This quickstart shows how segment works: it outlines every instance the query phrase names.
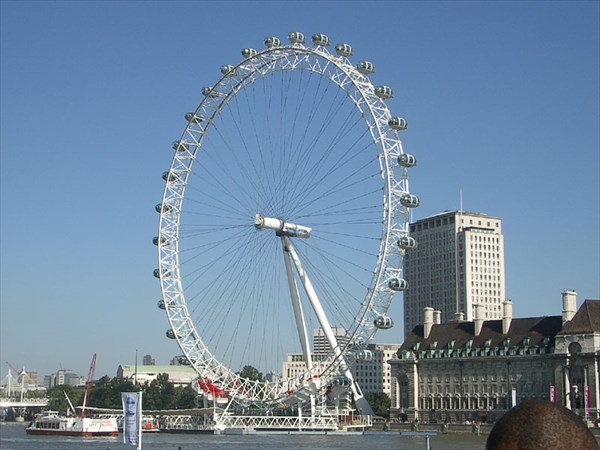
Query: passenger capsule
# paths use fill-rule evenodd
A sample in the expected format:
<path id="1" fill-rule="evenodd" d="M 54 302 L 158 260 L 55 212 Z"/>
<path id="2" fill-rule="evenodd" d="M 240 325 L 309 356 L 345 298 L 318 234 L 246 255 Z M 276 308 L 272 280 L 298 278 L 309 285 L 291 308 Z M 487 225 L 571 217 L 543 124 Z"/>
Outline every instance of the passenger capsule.
<path id="1" fill-rule="evenodd" d="M 375 95 L 381 99 L 385 100 L 390 98 L 394 95 L 392 90 L 389 86 L 381 85 L 376 87 L 375 86 L 374 91 Z"/>
<path id="2" fill-rule="evenodd" d="M 407 194 L 403 194 L 400 198 L 400 203 L 404 206 L 408 208 L 411 208 L 418 207 L 420 203 L 420 201 L 417 196 L 411 194 L 405 193 Z"/>
<path id="3" fill-rule="evenodd" d="M 340 56 L 347 57 L 353 55 L 352 48 L 349 44 L 345 44 L 343 43 L 341 44 L 336 44 L 335 49 L 336 53 Z"/>
<path id="4" fill-rule="evenodd" d="M 281 46 L 281 42 L 279 38 L 270 36 L 272 37 L 266 37 L 264 40 L 264 42 L 267 48 L 272 48 Z"/>
<path id="5" fill-rule="evenodd" d="M 256 55 L 257 54 L 257 50 L 252 48 L 244 48 L 241 52 L 242 56 L 245 58 L 249 58 Z"/>
<path id="6" fill-rule="evenodd" d="M 177 360 L 180 365 L 185 365 L 189 366 L 190 364 L 189 360 L 184 356 L 186 355 L 182 355 L 177 357 Z"/>
<path id="7" fill-rule="evenodd" d="M 160 203 L 155 206 L 155 210 L 159 213 L 165 213 L 170 212 L 172 208 L 171 207 L 170 205 Z"/>
<path id="8" fill-rule="evenodd" d="M 415 239 L 409 236 L 405 235 L 398 240 L 398 246 L 402 249 L 406 250 L 415 248 L 417 243 Z"/>
<path id="9" fill-rule="evenodd" d="M 361 73 L 366 75 L 367 74 L 375 73 L 374 72 L 374 65 L 372 62 L 368 61 L 359 61 L 356 66 L 357 70 Z"/>
<path id="10" fill-rule="evenodd" d="M 177 151 L 181 152 L 185 151 L 189 151 L 189 144 L 187 141 L 183 140 L 177 140 L 179 141 L 174 141 L 172 144 L 172 148 Z"/>
<path id="11" fill-rule="evenodd" d="M 312 40 L 314 44 L 314 45 L 324 47 L 329 45 L 329 37 L 324 34 L 316 34 L 312 36 Z"/>
<path id="12" fill-rule="evenodd" d="M 337 386 L 349 386 L 351 383 L 349 378 L 343 375 L 340 375 L 332 379 L 332 385 Z"/>
<path id="13" fill-rule="evenodd" d="M 222 66 L 221 66 L 220 70 L 223 75 L 231 76 L 235 74 L 234 70 L 234 66 L 230 65 L 224 65 Z"/>
<path id="14" fill-rule="evenodd" d="M 153 271 L 153 275 L 157 278 L 164 278 L 169 277 L 171 276 L 171 272 L 167 271 L 169 270 L 163 269 L 162 273 L 158 268 Z"/>
<path id="15" fill-rule="evenodd" d="M 162 179 L 165 181 L 175 181 L 179 180 L 179 176 L 177 174 L 167 171 L 166 171 L 162 173 Z"/>
<path id="16" fill-rule="evenodd" d="M 388 124 L 392 129 L 400 131 L 403 131 L 407 129 L 407 122 L 405 119 L 398 117 L 391 117 L 388 122 Z"/>
<path id="17" fill-rule="evenodd" d="M 166 336 L 170 339 L 176 339 L 176 337 L 175 332 L 171 329 L 170 329 L 166 331 Z"/>
<path id="18" fill-rule="evenodd" d="M 412 155 L 408 154 L 401 154 L 398 158 L 398 163 L 400 166 L 407 167 L 412 167 L 416 166 L 417 162 L 416 157 Z"/>
<path id="19" fill-rule="evenodd" d="M 402 291 L 408 289 L 408 284 L 406 280 L 398 278 L 393 278 L 388 281 L 388 286 L 391 290 L 398 291 Z"/>
<path id="20" fill-rule="evenodd" d="M 358 350 L 354 353 L 354 357 L 356 360 L 365 361 L 372 361 L 374 358 L 373 352 L 371 350 L 361 349 L 363 350 Z"/>
<path id="21" fill-rule="evenodd" d="M 383 315 L 381 315 L 374 320 L 374 324 L 377 328 L 382 329 L 389 329 L 393 327 L 393 321 L 390 317 Z"/>
<path id="22" fill-rule="evenodd" d="M 304 33 L 296 32 L 291 32 L 288 36 L 290 43 L 295 44 L 304 44 L 305 42 L 305 38 L 303 34 Z"/>
<path id="23" fill-rule="evenodd" d="M 196 114 L 192 112 L 189 112 L 185 114 L 185 117 L 186 121 L 190 122 L 195 121 L 193 122 L 200 123 L 202 122 L 206 119 L 200 115 Z"/>
<path id="24" fill-rule="evenodd" d="M 158 308 L 162 310 L 166 310 L 166 305 L 163 299 L 160 299 L 157 304 Z"/>
<path id="25" fill-rule="evenodd" d="M 153 237 L 152 241 L 155 246 L 158 246 L 159 244 L 162 246 L 166 244 L 167 243 L 167 239 L 163 237 L 160 237 L 160 238 L 157 236 Z"/>
<path id="26" fill-rule="evenodd" d="M 213 87 L 204 87 L 201 92 L 202 92 L 203 95 L 207 97 L 214 98 L 221 96 L 223 96 L 224 95 L 214 90 Z"/>

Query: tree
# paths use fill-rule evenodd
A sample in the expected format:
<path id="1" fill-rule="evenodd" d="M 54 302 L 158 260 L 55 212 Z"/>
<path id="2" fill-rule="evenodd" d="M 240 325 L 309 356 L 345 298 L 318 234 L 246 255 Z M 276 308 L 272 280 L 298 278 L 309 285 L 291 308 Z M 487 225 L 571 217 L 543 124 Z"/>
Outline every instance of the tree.
<path id="1" fill-rule="evenodd" d="M 158 374 L 156 379 L 144 386 L 144 397 L 143 404 L 146 409 L 173 409 L 177 407 L 176 401 L 175 388 L 173 383 L 169 381 L 169 375 L 165 373 L 161 374 Z"/>
<path id="2" fill-rule="evenodd" d="M 106 375 L 101 378 L 93 385 L 88 403 L 91 406 L 102 408 L 107 408 L 118 409 L 122 408 L 121 397 L 121 392 L 130 392 L 139 390 L 130 379 L 122 378 L 111 378 Z"/>
<path id="3" fill-rule="evenodd" d="M 48 391 L 48 409 L 64 413 L 71 409 L 65 396 L 66 393 L 74 407 L 82 401 L 84 393 L 82 390 L 70 385 L 61 385 L 53 388 Z"/>
<path id="4" fill-rule="evenodd" d="M 180 387 L 175 388 L 176 392 L 176 408 L 181 409 L 191 409 L 196 407 L 195 401 L 197 394 L 195 390 L 189 385 L 188 386 Z"/>
<path id="5" fill-rule="evenodd" d="M 365 394 L 365 398 L 376 414 L 382 416 L 389 417 L 389 410 L 391 406 L 391 399 L 386 393 L 382 392 L 369 392 Z"/>
<path id="6" fill-rule="evenodd" d="M 238 373 L 238 375 L 249 380 L 258 381 L 264 381 L 263 376 L 263 374 L 256 369 L 256 368 L 250 365 L 245 365 L 242 370 Z"/>

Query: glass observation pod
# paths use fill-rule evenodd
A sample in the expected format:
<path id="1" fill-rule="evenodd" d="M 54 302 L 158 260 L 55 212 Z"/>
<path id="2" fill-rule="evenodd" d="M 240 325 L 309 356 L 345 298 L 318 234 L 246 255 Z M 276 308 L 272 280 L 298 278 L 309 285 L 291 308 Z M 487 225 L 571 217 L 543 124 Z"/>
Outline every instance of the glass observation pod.
<path id="1" fill-rule="evenodd" d="M 403 131 L 407 129 L 407 122 L 405 119 L 398 117 L 391 117 L 388 122 L 388 124 L 392 129 L 400 131 Z"/>
<path id="2" fill-rule="evenodd" d="M 166 171 L 162 173 L 162 179 L 165 181 L 177 181 L 179 180 L 179 176 L 177 174 L 167 171 Z"/>
<path id="3" fill-rule="evenodd" d="M 166 310 L 166 306 L 164 300 L 162 299 L 160 299 L 157 304 L 158 308 L 162 310 Z"/>
<path id="4" fill-rule="evenodd" d="M 337 386 L 348 386 L 351 384 L 349 378 L 343 375 L 339 375 L 332 380 L 331 384 Z"/>
<path id="5" fill-rule="evenodd" d="M 390 86 L 381 85 L 374 88 L 374 92 L 376 96 L 383 100 L 391 98 L 393 96 L 393 92 Z"/>
<path id="6" fill-rule="evenodd" d="M 363 349 L 364 350 L 359 350 L 354 353 L 354 357 L 356 360 L 365 361 L 372 361 L 374 358 L 373 352 L 369 350 Z"/>
<path id="7" fill-rule="evenodd" d="M 257 50 L 252 48 L 244 48 L 241 52 L 242 56 L 246 59 L 256 55 L 257 54 Z"/>
<path id="8" fill-rule="evenodd" d="M 407 289 L 408 287 L 408 283 L 406 280 L 398 278 L 393 278 L 388 281 L 388 286 L 391 290 L 398 291 L 402 291 Z"/>
<path id="9" fill-rule="evenodd" d="M 324 47 L 329 45 L 329 37 L 324 34 L 316 34 L 312 36 L 312 41 L 316 46 L 320 46 Z"/>
<path id="10" fill-rule="evenodd" d="M 305 38 L 302 32 L 291 32 L 288 36 L 290 43 L 295 44 L 304 44 L 305 42 Z"/>
<path id="11" fill-rule="evenodd" d="M 412 155 L 408 154 L 401 154 L 398 158 L 398 162 L 400 166 L 407 167 L 412 167 L 416 166 L 417 162 L 416 157 Z"/>
<path id="12" fill-rule="evenodd" d="M 189 112 L 185 114 L 185 120 L 189 122 L 194 121 L 199 124 L 205 120 L 204 117 L 201 116 L 192 112 Z"/>
<path id="13" fill-rule="evenodd" d="M 168 242 L 166 238 L 162 237 L 161 236 L 160 240 L 158 236 L 154 236 L 156 237 L 153 237 L 152 241 L 155 246 L 159 246 L 159 242 L 161 246 L 164 246 Z"/>
<path id="14" fill-rule="evenodd" d="M 270 48 L 277 47 L 281 46 L 281 42 L 279 38 L 277 37 L 272 36 L 270 37 L 266 37 L 264 40 L 264 42 L 267 48 Z"/>
<path id="15" fill-rule="evenodd" d="M 204 96 L 214 98 L 221 96 L 223 96 L 224 95 L 214 90 L 213 87 L 204 87 L 201 92 Z"/>
<path id="16" fill-rule="evenodd" d="M 410 208 L 418 207 L 420 203 L 420 201 L 417 196 L 411 194 L 405 193 L 407 194 L 403 194 L 400 198 L 400 203 L 404 206 Z"/>
<path id="17" fill-rule="evenodd" d="M 173 142 L 172 145 L 173 150 L 179 151 L 181 152 L 185 151 L 189 151 L 189 144 L 187 141 L 183 140 L 182 141 L 178 140 Z"/>
<path id="18" fill-rule="evenodd" d="M 360 73 L 365 74 L 369 74 L 374 73 L 374 65 L 372 62 L 368 61 L 359 61 L 356 66 L 356 68 Z"/>
<path id="19" fill-rule="evenodd" d="M 177 357 L 177 360 L 180 365 L 184 365 L 189 366 L 190 364 L 189 360 L 184 356 L 186 355 L 181 355 Z"/>
<path id="20" fill-rule="evenodd" d="M 155 210 L 159 213 L 166 213 L 172 210 L 171 205 L 165 204 L 160 203 L 155 206 Z"/>
<path id="21" fill-rule="evenodd" d="M 223 65 L 222 67 L 221 65 L 220 71 L 223 75 L 230 76 L 234 75 L 234 66 L 230 65 Z"/>
<path id="22" fill-rule="evenodd" d="M 394 324 L 392 319 L 390 317 L 383 315 L 381 315 L 374 320 L 374 324 L 377 328 L 382 329 L 388 329 L 392 328 Z"/>
<path id="23" fill-rule="evenodd" d="M 402 249 L 406 250 L 408 249 L 412 249 L 416 247 L 416 240 L 410 236 L 404 235 L 398 241 L 398 246 Z"/>
<path id="24" fill-rule="evenodd" d="M 168 277 L 170 276 L 170 272 L 166 271 L 166 270 L 162 272 L 162 274 L 161 274 L 159 269 L 157 268 L 158 269 L 154 269 L 153 273 L 154 277 L 160 279 L 162 275 L 162 277 Z"/>
<path id="25" fill-rule="evenodd" d="M 340 56 L 347 57 L 353 55 L 352 48 L 349 44 L 342 43 L 336 45 L 335 48 L 336 53 Z"/>
<path id="26" fill-rule="evenodd" d="M 166 331 L 166 336 L 170 339 L 176 339 L 176 337 L 175 332 L 171 329 L 170 329 Z"/>

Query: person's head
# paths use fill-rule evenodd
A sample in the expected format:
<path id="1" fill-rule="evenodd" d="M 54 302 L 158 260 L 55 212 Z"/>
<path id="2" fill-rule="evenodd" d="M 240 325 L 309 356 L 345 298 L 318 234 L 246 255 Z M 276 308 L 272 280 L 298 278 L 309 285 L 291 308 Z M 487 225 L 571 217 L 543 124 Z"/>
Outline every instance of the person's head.
<path id="1" fill-rule="evenodd" d="M 545 400 L 525 400 L 507 412 L 493 427 L 487 440 L 486 450 L 566 450 L 596 450 L 600 448 L 591 432 L 579 417 L 568 409 Z"/>

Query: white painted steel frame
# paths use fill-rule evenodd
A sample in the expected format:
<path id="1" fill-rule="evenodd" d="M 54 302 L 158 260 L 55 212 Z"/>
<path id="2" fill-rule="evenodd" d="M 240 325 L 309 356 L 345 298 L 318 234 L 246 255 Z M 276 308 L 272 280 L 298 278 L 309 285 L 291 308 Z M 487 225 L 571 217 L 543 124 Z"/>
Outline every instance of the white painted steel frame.
<path id="1" fill-rule="evenodd" d="M 180 273 L 178 247 L 180 217 L 188 178 L 196 155 L 211 124 L 230 99 L 246 86 L 274 71 L 306 70 L 323 76 L 343 89 L 361 113 L 377 148 L 383 187 L 383 222 L 381 242 L 374 274 L 366 297 L 348 333 L 351 341 L 342 351 L 347 364 L 353 363 L 353 353 L 365 347 L 373 338 L 377 330 L 374 321 L 378 316 L 387 312 L 394 293 L 388 286 L 389 280 L 401 274 L 404 251 L 397 244 L 399 238 L 408 235 L 410 211 L 400 203 L 400 197 L 409 192 L 407 169 L 397 165 L 397 157 L 404 152 L 397 131 L 389 126 L 390 113 L 384 101 L 375 95 L 375 89 L 367 76 L 359 72 L 346 57 L 331 54 L 325 47 L 310 47 L 296 43 L 291 45 L 268 48 L 241 62 L 219 80 L 198 107 L 177 144 L 164 189 L 159 223 L 158 250 L 160 286 L 169 323 L 181 349 L 191 364 L 200 375 L 211 379 L 213 383 L 230 391 L 239 401 L 252 400 L 267 403 L 280 402 L 288 397 L 290 382 L 262 383 L 241 378 L 215 358 L 195 328 L 187 308 Z M 338 374 L 335 358 L 333 353 L 330 358 L 316 365 L 313 370 L 319 370 L 322 386 Z M 306 382 L 308 373 L 300 376 L 293 384 L 301 385 L 294 397 L 302 399 L 302 389 L 315 390 L 314 384 Z"/>

